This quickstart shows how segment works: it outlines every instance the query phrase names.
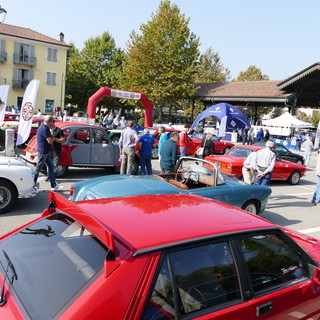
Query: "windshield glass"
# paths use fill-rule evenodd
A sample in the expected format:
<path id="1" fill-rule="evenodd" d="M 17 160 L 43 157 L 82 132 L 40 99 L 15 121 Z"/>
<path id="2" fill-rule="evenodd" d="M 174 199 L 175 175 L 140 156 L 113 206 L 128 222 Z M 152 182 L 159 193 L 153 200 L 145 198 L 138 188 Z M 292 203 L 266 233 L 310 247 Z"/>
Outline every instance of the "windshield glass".
<path id="1" fill-rule="evenodd" d="M 212 180 L 211 186 L 219 185 L 225 183 L 223 176 L 213 163 L 208 162 L 201 159 L 191 159 L 185 158 L 187 159 L 183 159 L 179 162 L 179 166 L 177 171 L 183 173 L 187 171 L 190 176 L 190 179 L 195 182 L 200 182 L 204 178 Z"/>
<path id="2" fill-rule="evenodd" d="M 232 156 L 234 156 L 242 158 L 247 158 L 247 157 L 253 150 L 249 148 L 241 147 L 234 147 L 230 149 L 225 155 Z"/>
<path id="3" fill-rule="evenodd" d="M 8 255 L 16 271 L 17 277 L 10 286 L 9 290 L 23 306 L 28 316 L 34 320 L 51 319 L 82 290 L 87 283 L 102 271 L 107 254 L 107 249 L 85 228 L 77 222 L 63 214 L 54 214 L 31 225 L 23 230 L 0 243 L 0 272 L 4 273 L 7 261 L 3 251 Z M 7 278 L 10 279 L 10 273 Z"/>

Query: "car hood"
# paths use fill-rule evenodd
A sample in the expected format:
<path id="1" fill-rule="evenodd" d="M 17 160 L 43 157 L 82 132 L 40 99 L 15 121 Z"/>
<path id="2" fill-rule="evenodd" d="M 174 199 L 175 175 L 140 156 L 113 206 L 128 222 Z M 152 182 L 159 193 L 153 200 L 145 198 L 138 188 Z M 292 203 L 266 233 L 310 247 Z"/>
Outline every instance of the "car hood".
<path id="1" fill-rule="evenodd" d="M 4 156 L 0 156 L 0 165 L 17 166 L 26 166 L 26 164 L 23 160 L 15 158 L 6 157 Z"/>
<path id="2" fill-rule="evenodd" d="M 74 184 L 74 194 L 72 198 L 73 201 L 78 201 L 83 200 L 84 197 L 89 194 L 98 199 L 101 198 L 107 198 L 137 195 L 160 194 L 178 194 L 182 191 L 161 179 L 155 177 L 149 176 L 118 175 L 111 175 L 109 176 L 101 177 L 79 182 Z"/>
<path id="3" fill-rule="evenodd" d="M 234 156 L 223 155 L 219 155 L 217 156 L 209 156 L 204 159 L 210 161 L 214 162 L 215 161 L 227 163 L 234 162 L 242 162 L 246 159 Z"/>

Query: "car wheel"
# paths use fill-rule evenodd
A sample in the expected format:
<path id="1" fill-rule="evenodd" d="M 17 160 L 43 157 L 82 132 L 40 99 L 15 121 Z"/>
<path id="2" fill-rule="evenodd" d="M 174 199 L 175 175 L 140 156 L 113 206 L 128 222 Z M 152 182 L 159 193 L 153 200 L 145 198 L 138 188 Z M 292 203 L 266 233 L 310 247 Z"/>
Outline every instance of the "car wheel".
<path id="1" fill-rule="evenodd" d="M 252 201 L 248 201 L 243 204 L 242 209 L 246 211 L 255 215 L 258 213 L 258 209 L 257 204 L 256 202 L 251 200 Z"/>
<path id="2" fill-rule="evenodd" d="M 1 213 L 5 212 L 11 208 L 14 202 L 17 197 L 17 192 L 14 186 L 11 182 L 3 180 L 1 180 L 0 183 L 0 213 Z"/>
<path id="3" fill-rule="evenodd" d="M 151 156 L 152 154 L 152 159 L 157 159 L 159 155 L 158 152 L 158 148 L 156 147 L 154 148 L 152 148 L 152 152 Z"/>
<path id="4" fill-rule="evenodd" d="M 57 178 L 58 178 L 62 177 L 66 175 L 68 171 L 68 166 L 63 165 L 59 165 L 57 169 L 56 174 L 55 174 Z"/>
<path id="5" fill-rule="evenodd" d="M 293 171 L 287 181 L 288 181 L 289 184 L 294 185 L 298 184 L 300 180 L 300 172 L 298 170 L 294 170 L 296 171 Z"/>
<path id="6" fill-rule="evenodd" d="M 231 147 L 226 147 L 223 152 L 223 154 L 224 154 L 231 149 L 229 148 Z"/>
<path id="7" fill-rule="evenodd" d="M 138 174 L 139 166 L 139 162 L 138 158 L 134 158 L 132 170 L 131 173 L 132 171 L 132 175 L 134 175 Z"/>
<path id="8" fill-rule="evenodd" d="M 300 159 L 295 162 L 298 164 L 303 165 L 303 160 L 300 160 Z"/>
<path id="9" fill-rule="evenodd" d="M 117 145 L 119 145 L 120 136 L 119 135 L 115 135 L 111 138 L 112 144 Z"/>

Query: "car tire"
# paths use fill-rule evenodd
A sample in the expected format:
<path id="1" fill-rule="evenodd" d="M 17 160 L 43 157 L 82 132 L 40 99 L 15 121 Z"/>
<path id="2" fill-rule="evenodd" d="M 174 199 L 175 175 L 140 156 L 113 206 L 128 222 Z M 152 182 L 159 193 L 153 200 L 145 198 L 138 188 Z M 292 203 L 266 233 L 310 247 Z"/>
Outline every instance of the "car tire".
<path id="1" fill-rule="evenodd" d="M 250 201 L 247 201 L 243 204 L 242 209 L 246 211 L 255 215 L 257 215 L 259 211 L 258 205 L 256 201 L 252 200 L 248 200 Z"/>
<path id="2" fill-rule="evenodd" d="M 298 164 L 303 165 L 303 160 L 300 159 L 295 162 Z"/>
<path id="3" fill-rule="evenodd" d="M 139 160 L 136 156 L 133 161 L 133 165 L 132 169 L 131 173 L 132 171 L 132 175 L 134 175 L 138 174 L 139 168 L 140 162 L 139 164 Z"/>
<path id="4" fill-rule="evenodd" d="M 68 171 L 68 166 L 63 165 L 59 165 L 56 172 L 55 176 L 58 178 L 60 178 L 66 175 Z"/>
<path id="5" fill-rule="evenodd" d="M 224 154 L 231 149 L 229 148 L 231 147 L 226 147 L 223 152 L 223 154 Z"/>
<path id="6" fill-rule="evenodd" d="M 158 153 L 158 148 L 156 147 L 154 148 L 152 148 L 152 159 L 158 159 L 159 154 Z"/>
<path id="7" fill-rule="evenodd" d="M 300 174 L 299 170 L 294 170 L 291 174 L 287 181 L 290 185 L 295 185 L 299 183 L 300 179 Z"/>
<path id="8" fill-rule="evenodd" d="M 0 180 L 0 214 L 5 212 L 9 210 L 12 206 L 14 202 L 17 198 L 17 191 L 14 185 L 9 181 L 4 180 Z"/>
<path id="9" fill-rule="evenodd" d="M 116 135 L 112 136 L 111 140 L 113 145 L 119 145 L 120 135 Z"/>

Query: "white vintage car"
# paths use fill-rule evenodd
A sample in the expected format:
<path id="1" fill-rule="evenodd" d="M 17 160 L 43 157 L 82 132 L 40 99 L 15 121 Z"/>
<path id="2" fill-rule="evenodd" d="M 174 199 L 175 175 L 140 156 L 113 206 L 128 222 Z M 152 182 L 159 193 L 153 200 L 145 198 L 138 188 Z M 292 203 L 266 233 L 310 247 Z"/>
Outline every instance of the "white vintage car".
<path id="1" fill-rule="evenodd" d="M 28 166 L 23 160 L 4 156 L 0 156 L 0 214 L 5 212 L 9 210 L 12 206 L 17 198 L 28 198 L 36 196 L 39 191 L 39 184 L 35 185 L 34 182 L 34 170 Z"/>

